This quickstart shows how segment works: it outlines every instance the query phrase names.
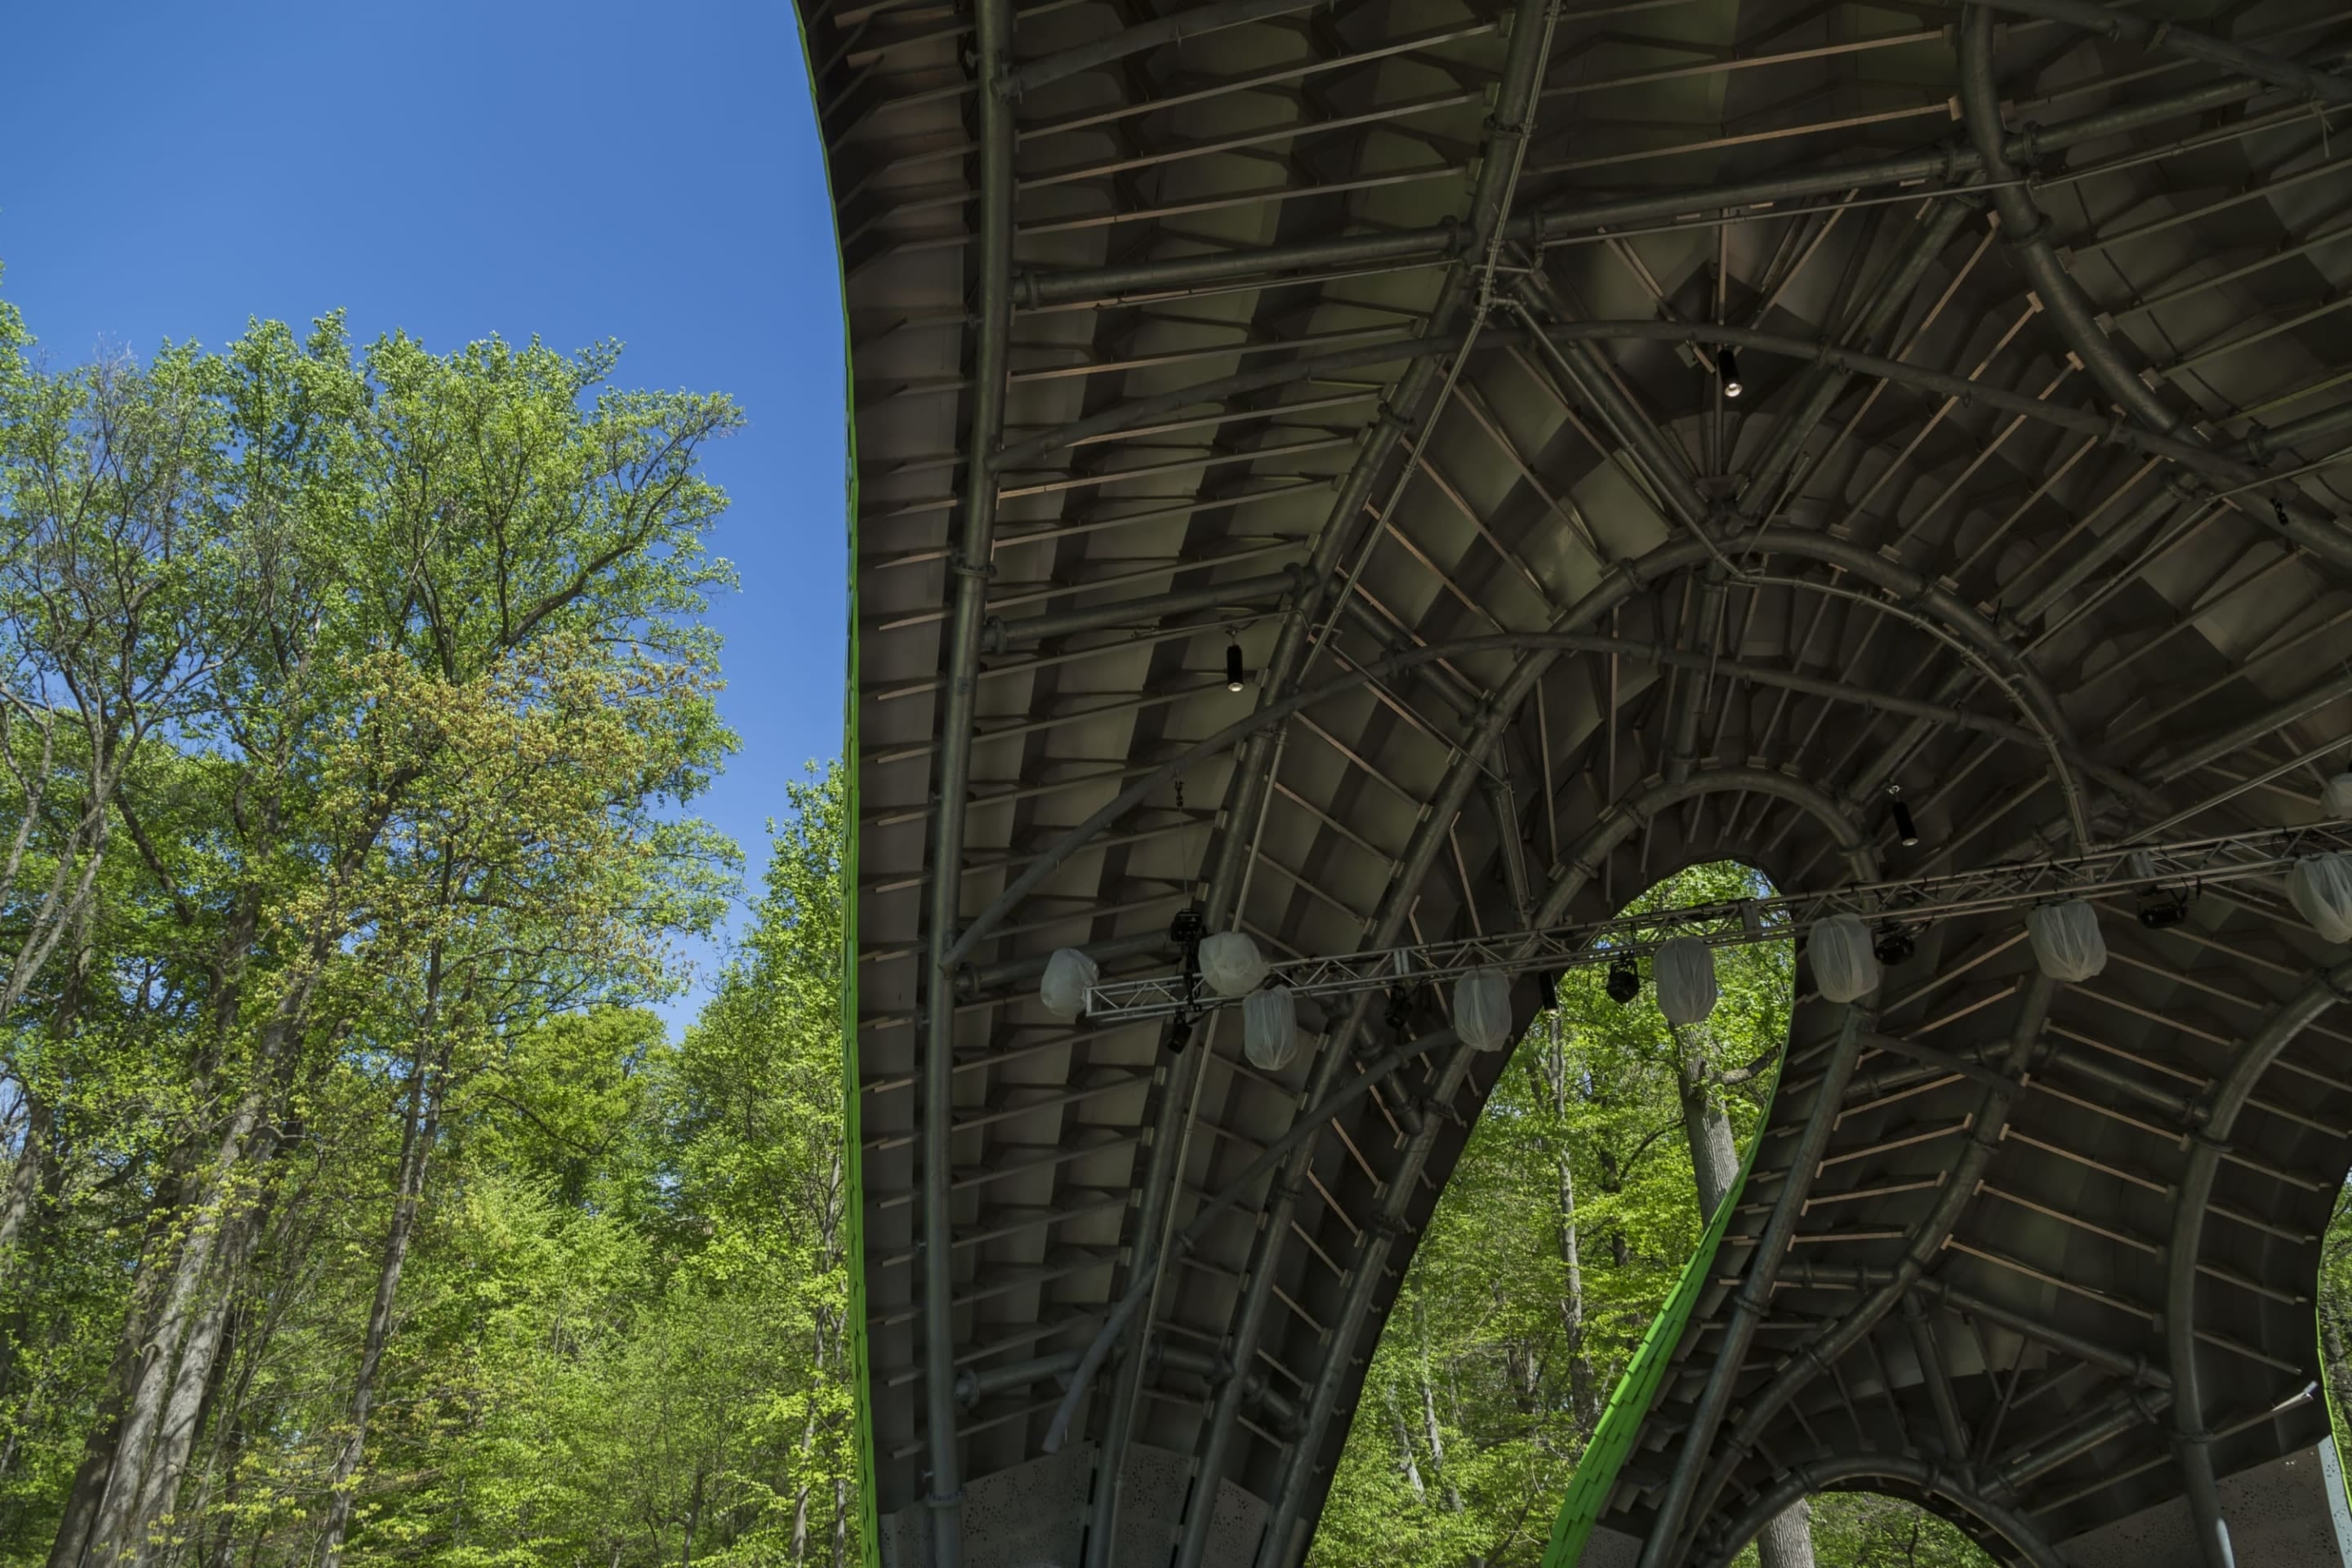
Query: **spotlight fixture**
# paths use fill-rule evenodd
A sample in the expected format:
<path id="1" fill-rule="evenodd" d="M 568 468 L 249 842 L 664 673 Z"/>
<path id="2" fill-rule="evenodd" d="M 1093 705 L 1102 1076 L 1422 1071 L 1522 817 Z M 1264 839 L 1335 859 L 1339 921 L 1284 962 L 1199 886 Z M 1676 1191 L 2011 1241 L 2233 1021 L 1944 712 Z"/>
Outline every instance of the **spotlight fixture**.
<path id="1" fill-rule="evenodd" d="M 1899 844 L 1906 847 L 1915 847 L 1920 842 L 1913 816 L 1902 795 L 1900 785 L 1890 783 L 1887 788 L 1891 816 Z"/>
<path id="2" fill-rule="evenodd" d="M 1189 1045 L 1193 1027 L 1194 1019 L 1190 1014 L 1179 1014 L 1171 1019 L 1164 1047 L 1169 1054 L 1181 1054 Z"/>
<path id="3" fill-rule="evenodd" d="M 1243 654 L 1236 641 L 1229 641 L 1225 655 L 1226 687 L 1230 692 L 1240 693 L 1245 689 L 1246 677 L 1243 662 Z"/>
<path id="4" fill-rule="evenodd" d="M 1895 966 L 1907 962 L 1916 952 L 1916 945 L 1913 937 L 1900 927 L 1889 923 L 1880 926 L 1874 934 L 1873 952 L 1882 964 Z"/>
<path id="5" fill-rule="evenodd" d="M 1640 995 L 1641 981 L 1633 961 L 1629 957 L 1621 957 L 1612 961 L 1605 982 L 1605 991 L 1611 999 L 1622 1005 L 1632 1004 Z"/>
<path id="6" fill-rule="evenodd" d="M 1725 397 L 1736 399 L 1742 395 L 1745 387 L 1738 375 L 1735 351 L 1726 344 L 1718 349 L 1717 364 Z"/>
<path id="7" fill-rule="evenodd" d="M 2179 892 L 2148 888 L 2139 895 L 2137 918 L 2144 928 L 2152 931 L 2163 930 L 2183 923 L 2187 914 L 2187 898 Z"/>

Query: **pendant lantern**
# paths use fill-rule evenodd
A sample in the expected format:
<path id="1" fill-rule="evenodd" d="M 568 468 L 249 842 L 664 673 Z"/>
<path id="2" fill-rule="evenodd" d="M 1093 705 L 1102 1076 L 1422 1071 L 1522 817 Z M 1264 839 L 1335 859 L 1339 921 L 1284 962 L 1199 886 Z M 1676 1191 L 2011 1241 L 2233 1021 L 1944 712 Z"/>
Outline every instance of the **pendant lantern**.
<path id="1" fill-rule="evenodd" d="M 1257 990 L 1248 994 L 1243 1003 L 1244 1055 L 1252 1065 L 1265 1071 L 1278 1071 L 1289 1064 L 1297 1050 L 1298 1036 L 1295 994 L 1286 985 Z"/>
<path id="2" fill-rule="evenodd" d="M 1713 949 L 1696 937 L 1685 935 L 1670 939 L 1658 949 L 1652 961 L 1652 971 L 1659 1008 L 1670 1024 L 1679 1026 L 1696 1025 L 1709 1016 L 1717 1004 L 1719 994 Z"/>
<path id="3" fill-rule="evenodd" d="M 1098 978 L 1098 966 L 1086 953 L 1073 947 L 1056 950 L 1049 959 L 1040 983 L 1040 999 L 1047 1013 L 1064 1021 L 1074 1021 L 1086 1011 L 1087 993 Z"/>
<path id="4" fill-rule="evenodd" d="M 2323 789 L 2323 818 L 2331 821 L 2352 820 L 2352 772 L 2341 772 L 2327 779 Z"/>
<path id="5" fill-rule="evenodd" d="M 2026 916 L 2030 944 L 2041 971 L 2052 979 L 2075 984 L 2101 973 L 2106 963 L 2107 951 L 2094 907 L 2086 900 L 2078 899 L 2031 909 Z"/>
<path id="6" fill-rule="evenodd" d="M 1457 980 L 1454 994 L 1454 1022 L 1460 1040 L 1483 1052 L 1502 1049 L 1508 1042 L 1511 1030 L 1507 979 L 1496 970 L 1478 970 Z"/>
<path id="7" fill-rule="evenodd" d="M 1213 934 L 1202 941 L 1199 956 L 1201 972 L 1210 989 L 1224 998 L 1246 996 L 1262 984 L 1270 969 L 1254 940 L 1237 931 Z"/>
<path id="8" fill-rule="evenodd" d="M 1811 929 L 1807 944 L 1812 973 L 1821 994 L 1830 1002 L 1852 1003 L 1878 987 L 1883 971 L 1869 930 L 1856 914 L 1838 914 L 1819 921 Z"/>
<path id="9" fill-rule="evenodd" d="M 2294 907 L 2325 940 L 2337 944 L 2352 941 L 2352 856 L 2337 851 L 2298 859 L 2288 876 L 2289 897 Z"/>

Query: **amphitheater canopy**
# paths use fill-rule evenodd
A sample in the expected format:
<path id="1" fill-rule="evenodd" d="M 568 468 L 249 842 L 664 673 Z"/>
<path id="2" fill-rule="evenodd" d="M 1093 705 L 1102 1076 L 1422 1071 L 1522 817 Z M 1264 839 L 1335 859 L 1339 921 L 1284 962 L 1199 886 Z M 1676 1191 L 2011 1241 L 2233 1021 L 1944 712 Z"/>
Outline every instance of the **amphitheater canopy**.
<path id="1" fill-rule="evenodd" d="M 2282 872 L 2334 842 L 2315 823 L 2352 717 L 2352 16 L 2326 0 L 803 0 L 803 24 L 830 167 L 851 322 L 856 495 L 856 1067 L 870 1428 L 884 1562 L 1290 1566 L 1305 1552 L 1367 1359 L 1423 1223 L 1505 1057 L 1469 1048 L 1442 986 L 1341 990 L 1300 1004 L 1313 1038 L 1275 1069 L 1247 1060 L 1234 1012 L 1202 1019 L 1177 1050 L 1165 1018 L 1048 1012 L 1039 981 L 1056 950 L 1078 949 L 1104 982 L 1171 973 L 1185 910 L 1271 960 L 1588 928 L 1682 866 L 1717 857 L 1807 893 L 2164 846 L 2165 860 L 2101 859 L 2103 970 L 2056 981 L 2036 963 L 2022 903 L 1871 896 L 1874 935 L 1894 934 L 1882 983 L 1852 1005 L 1822 1000 L 1810 962 L 1781 1085 L 1740 1200 L 1586 1467 L 1559 1538 L 1590 1563 L 1722 1561 L 1747 1530 L 1807 1490 L 1865 1485 L 1920 1498 L 2009 1562 L 2285 1563 L 2317 1495 L 2325 1404 L 2312 1397 L 2317 1239 L 2352 1151 L 2352 980 Z M 2254 834 L 2255 874 L 2193 875 L 2193 841 Z"/>

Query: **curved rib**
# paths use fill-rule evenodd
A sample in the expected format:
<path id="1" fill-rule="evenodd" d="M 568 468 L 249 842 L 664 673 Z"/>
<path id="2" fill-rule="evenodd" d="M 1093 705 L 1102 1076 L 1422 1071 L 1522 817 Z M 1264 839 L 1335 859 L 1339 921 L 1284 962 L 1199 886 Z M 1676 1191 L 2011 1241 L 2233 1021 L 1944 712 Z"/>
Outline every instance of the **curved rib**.
<path id="1" fill-rule="evenodd" d="M 2248 1044 L 2192 1116 L 2200 1123 L 2177 1194 L 2173 1230 L 2167 1254 L 2167 1288 L 2163 1326 L 2174 1394 L 2175 1456 L 2183 1478 L 2201 1552 L 2209 1568 L 2232 1568 L 2211 1456 L 2197 1356 L 2196 1289 L 2203 1225 L 2218 1167 L 2235 1122 L 2266 1069 L 2318 1015 L 2352 993 L 2352 962 L 2328 971 L 2279 1009 L 2265 1028 Z"/>
<path id="2" fill-rule="evenodd" d="M 1941 1497 L 1977 1519 L 2017 1548 L 2033 1568 L 2065 1568 L 2065 1560 L 2022 1516 L 1999 1505 L 1961 1481 L 1958 1472 L 1906 1457 L 1875 1454 L 1836 1457 L 1793 1467 L 1784 1481 L 1759 1497 L 1732 1521 L 1726 1534 L 1730 1545 L 1710 1555 L 1710 1568 L 1723 1568 L 1767 1522 L 1804 1496 L 1876 1477 L 1899 1481 L 1924 1494 Z"/>

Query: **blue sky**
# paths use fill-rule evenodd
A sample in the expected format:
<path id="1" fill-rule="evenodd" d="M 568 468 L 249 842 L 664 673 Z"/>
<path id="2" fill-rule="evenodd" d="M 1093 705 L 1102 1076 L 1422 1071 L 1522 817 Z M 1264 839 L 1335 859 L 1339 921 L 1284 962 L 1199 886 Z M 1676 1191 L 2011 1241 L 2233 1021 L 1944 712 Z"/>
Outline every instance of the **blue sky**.
<path id="1" fill-rule="evenodd" d="M 6 31 L 16 68 L 0 102 L 0 283 L 54 362 L 82 361 L 102 347 L 147 354 L 163 338 L 223 344 L 254 315 L 300 322 L 341 306 L 362 340 L 398 327 L 442 351 L 492 333 L 572 349 L 606 336 L 625 342 L 621 383 L 731 393 L 747 410 L 749 427 L 712 450 L 709 468 L 733 498 L 714 547 L 739 565 L 743 591 L 713 613 L 727 639 L 725 712 L 744 744 L 700 810 L 746 846 L 756 876 L 767 818 L 783 806 L 781 781 L 840 749 L 845 607 L 841 328 L 831 224 L 799 42 L 788 0 L 673 0 L 662 5 L 510 0 L 170 5 L 149 3 L 14 6 Z"/>

